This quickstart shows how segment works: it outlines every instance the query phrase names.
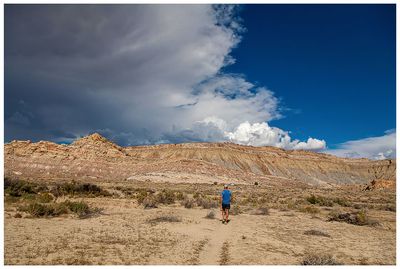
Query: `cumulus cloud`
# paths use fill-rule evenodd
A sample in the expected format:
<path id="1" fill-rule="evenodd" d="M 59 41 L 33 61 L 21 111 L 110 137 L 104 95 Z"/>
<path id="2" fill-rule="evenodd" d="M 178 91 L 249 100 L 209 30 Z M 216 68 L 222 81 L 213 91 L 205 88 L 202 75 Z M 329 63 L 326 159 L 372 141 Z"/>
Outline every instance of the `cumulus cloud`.
<path id="1" fill-rule="evenodd" d="M 357 158 L 365 157 L 366 158 L 379 160 L 384 159 L 396 159 L 396 130 L 390 130 L 386 132 L 385 131 L 385 135 L 377 137 L 371 137 L 358 140 L 347 141 L 347 142 L 338 145 L 337 149 L 330 149 L 326 150 L 326 153 L 332 154 L 336 155 L 340 157 Z"/>
<path id="2" fill-rule="evenodd" d="M 228 124 L 222 119 L 215 117 L 209 117 L 201 121 L 195 122 L 191 128 L 173 133 L 169 133 L 165 138 L 166 140 L 171 141 L 183 140 L 188 141 L 212 141 L 216 142 L 227 141 L 238 144 L 256 146 L 273 146 L 287 149 L 320 151 L 326 148 L 326 141 L 317 139 L 310 138 L 306 141 L 292 140 L 288 132 L 278 128 L 269 126 L 266 122 L 252 124 L 247 121 L 240 124 L 232 131 Z"/>
<path id="3" fill-rule="evenodd" d="M 244 122 L 238 126 L 234 132 L 226 132 L 226 135 L 229 140 L 235 143 L 247 145 L 260 146 L 275 146 L 286 149 L 309 150 L 321 150 L 325 148 L 326 144 L 324 140 L 320 140 L 312 138 L 310 138 L 305 142 L 301 142 L 298 140 L 292 140 L 287 131 L 284 131 L 280 129 L 275 127 L 271 127 L 265 122 L 261 123 L 257 123 L 251 124 L 248 122 Z"/>
<path id="4" fill-rule="evenodd" d="M 319 150 L 325 147 L 325 141 L 311 138 L 304 142 L 291 139 L 288 132 L 270 126 L 265 122 L 282 117 L 279 106 L 279 99 L 268 88 L 248 82 L 244 75 L 224 73 L 222 68 L 235 62 L 229 53 L 240 43 L 243 30 L 236 6 L 231 5 L 5 5 L 5 140 L 20 139 L 67 141 L 97 131 L 122 145 L 187 142 L 192 141 L 228 141 L 249 145 L 271 145 L 291 149 L 304 149 Z"/>

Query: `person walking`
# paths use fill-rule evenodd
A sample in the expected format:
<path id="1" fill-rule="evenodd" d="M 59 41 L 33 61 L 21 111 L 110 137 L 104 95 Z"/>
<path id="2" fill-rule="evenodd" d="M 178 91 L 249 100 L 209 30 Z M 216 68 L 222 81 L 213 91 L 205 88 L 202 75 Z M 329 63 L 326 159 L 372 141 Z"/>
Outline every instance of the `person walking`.
<path id="1" fill-rule="evenodd" d="M 221 200 L 220 198 L 221 203 L 222 221 L 223 224 L 225 224 L 229 222 L 229 212 L 232 195 L 230 189 L 229 191 L 228 186 L 226 183 L 224 186 L 224 189 L 221 194 Z"/>

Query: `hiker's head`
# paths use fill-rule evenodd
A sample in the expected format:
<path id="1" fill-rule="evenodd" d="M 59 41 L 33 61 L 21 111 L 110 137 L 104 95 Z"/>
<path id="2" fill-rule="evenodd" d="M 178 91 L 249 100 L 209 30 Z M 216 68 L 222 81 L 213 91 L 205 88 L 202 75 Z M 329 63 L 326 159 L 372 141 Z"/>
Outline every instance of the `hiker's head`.
<path id="1" fill-rule="evenodd" d="M 224 189 L 228 189 L 228 185 L 226 183 L 224 186 Z"/>

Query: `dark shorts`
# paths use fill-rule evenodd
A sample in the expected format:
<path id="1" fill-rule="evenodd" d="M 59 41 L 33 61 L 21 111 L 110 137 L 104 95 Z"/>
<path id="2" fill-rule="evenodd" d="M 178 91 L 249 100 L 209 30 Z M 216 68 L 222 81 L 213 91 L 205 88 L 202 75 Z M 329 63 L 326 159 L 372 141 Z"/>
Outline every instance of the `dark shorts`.
<path id="1" fill-rule="evenodd" d="M 222 208 L 223 210 L 228 209 L 230 209 L 230 204 L 223 204 L 222 202 Z"/>

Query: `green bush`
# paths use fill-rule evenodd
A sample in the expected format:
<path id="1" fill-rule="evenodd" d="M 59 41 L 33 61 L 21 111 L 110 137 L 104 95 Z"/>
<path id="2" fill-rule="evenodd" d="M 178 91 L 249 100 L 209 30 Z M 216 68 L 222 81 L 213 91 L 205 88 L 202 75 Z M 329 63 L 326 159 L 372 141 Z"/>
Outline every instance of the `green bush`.
<path id="1" fill-rule="evenodd" d="M 88 215 L 90 212 L 90 210 L 89 205 L 82 201 L 78 202 L 65 201 L 66 205 L 69 210 L 74 213 L 81 217 Z"/>
<path id="2" fill-rule="evenodd" d="M 20 207 L 19 209 L 20 211 L 24 211 L 29 213 L 34 217 L 41 217 L 56 216 L 60 215 L 58 213 L 60 212 L 56 211 L 54 205 L 41 204 L 41 203 L 34 202 L 25 207 Z"/>
<path id="3" fill-rule="evenodd" d="M 27 194 L 36 194 L 42 191 L 48 190 L 47 189 L 47 187 L 43 185 L 35 183 L 17 179 L 12 180 L 8 178 L 4 178 L 4 193 L 15 197 L 20 197 Z"/>
<path id="4" fill-rule="evenodd" d="M 17 209 L 20 211 L 26 212 L 30 214 L 34 217 L 52 217 L 59 216 L 65 214 L 72 213 L 77 215 L 80 217 L 84 217 L 94 212 L 90 208 L 86 203 L 82 201 L 78 202 L 73 202 L 68 200 L 60 203 L 44 204 L 36 202 L 31 203 L 26 206 L 21 206 Z"/>
<path id="5" fill-rule="evenodd" d="M 69 182 L 56 185 L 51 191 L 53 195 L 57 197 L 65 195 L 76 196 L 84 195 L 85 196 L 94 196 L 92 197 L 101 196 L 109 196 L 111 195 L 108 191 L 104 190 L 100 187 L 94 184 L 88 183 L 78 183 L 74 181 L 70 182 Z"/>
<path id="6" fill-rule="evenodd" d="M 37 196 L 36 198 L 38 202 L 43 203 L 48 203 L 52 202 L 54 198 L 53 197 L 50 193 L 42 193 L 38 195 Z"/>
<path id="7" fill-rule="evenodd" d="M 312 195 L 306 198 L 306 199 L 310 204 L 324 206 L 332 207 L 334 204 L 334 203 L 331 199 L 320 196 L 315 196 L 313 193 Z"/>

